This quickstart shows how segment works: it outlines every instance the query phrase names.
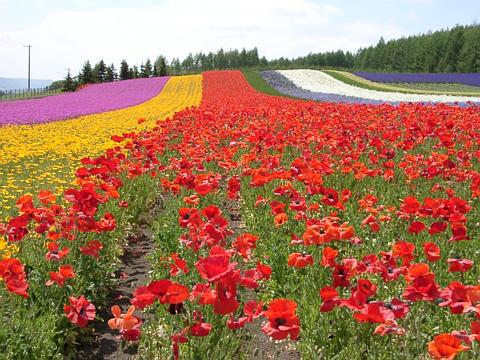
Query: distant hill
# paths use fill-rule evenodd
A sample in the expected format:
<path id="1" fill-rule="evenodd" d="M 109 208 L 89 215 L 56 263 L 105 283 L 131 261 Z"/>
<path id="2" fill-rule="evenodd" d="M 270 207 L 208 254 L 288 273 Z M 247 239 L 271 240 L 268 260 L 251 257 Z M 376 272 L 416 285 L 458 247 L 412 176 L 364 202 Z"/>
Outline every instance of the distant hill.
<path id="1" fill-rule="evenodd" d="M 28 88 L 28 79 L 24 78 L 6 78 L 0 77 L 0 90 L 24 89 Z M 31 88 L 40 88 L 48 86 L 52 83 L 52 80 L 31 79 Z"/>

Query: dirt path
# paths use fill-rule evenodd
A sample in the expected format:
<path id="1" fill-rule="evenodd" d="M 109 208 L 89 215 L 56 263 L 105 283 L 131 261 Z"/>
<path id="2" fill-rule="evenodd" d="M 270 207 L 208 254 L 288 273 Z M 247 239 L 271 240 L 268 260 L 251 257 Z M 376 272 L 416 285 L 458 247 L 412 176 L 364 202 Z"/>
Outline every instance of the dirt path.
<path id="1" fill-rule="evenodd" d="M 150 226 L 153 220 L 162 210 L 163 202 L 160 197 L 147 212 L 141 215 L 138 220 L 138 224 L 132 235 L 128 237 L 125 245 L 120 267 L 116 270 L 115 277 L 118 280 L 117 285 L 110 293 L 108 297 L 110 300 L 106 307 L 100 311 L 99 315 L 104 321 L 95 323 L 95 330 L 93 342 L 89 345 L 83 345 L 79 351 L 77 358 L 88 360 L 98 360 L 102 359 L 111 360 L 127 360 L 138 359 L 136 345 L 131 345 L 127 347 L 122 347 L 122 342 L 119 338 L 117 330 L 111 330 L 108 326 L 107 322 L 112 316 L 110 308 L 116 304 L 120 306 L 124 313 L 130 305 L 130 299 L 135 288 L 146 283 L 148 274 L 151 269 L 150 263 L 146 257 L 154 251 L 153 235 Z M 145 315 L 142 313 L 135 314 L 141 318 Z"/>
<path id="2" fill-rule="evenodd" d="M 260 322 L 259 318 L 252 324 L 247 324 L 246 327 L 248 334 L 242 341 L 240 353 L 245 354 L 249 360 L 268 360 L 272 359 L 279 360 L 301 360 L 300 354 L 296 349 L 294 341 L 287 340 L 277 341 L 274 340 L 260 330 L 266 321 Z M 230 227 L 235 233 L 236 236 L 247 231 L 247 227 L 242 218 L 241 211 L 241 200 L 236 201 L 227 201 L 224 205 L 228 212 Z M 252 300 L 256 295 L 252 292 Z"/>

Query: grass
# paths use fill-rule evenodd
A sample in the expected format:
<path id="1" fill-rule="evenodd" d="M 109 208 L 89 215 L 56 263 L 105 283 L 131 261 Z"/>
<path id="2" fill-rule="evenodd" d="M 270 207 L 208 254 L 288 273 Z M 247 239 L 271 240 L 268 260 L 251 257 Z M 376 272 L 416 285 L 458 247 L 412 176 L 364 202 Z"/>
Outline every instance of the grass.
<path id="1" fill-rule="evenodd" d="M 251 86 L 258 91 L 270 95 L 276 96 L 290 97 L 286 95 L 278 91 L 269 85 L 262 77 L 259 72 L 250 70 L 242 70 L 244 76 Z"/>
<path id="2" fill-rule="evenodd" d="M 32 90 L 31 92 L 14 93 L 8 92 L 3 95 L 0 95 L 0 102 L 2 101 L 23 100 L 27 99 L 40 98 L 59 94 L 63 93 L 61 89 L 56 89 L 58 90 L 53 90 L 41 91 L 37 92 Z"/>
<path id="3" fill-rule="evenodd" d="M 405 89 L 415 90 L 436 91 L 444 91 L 450 93 L 458 93 L 462 92 L 467 93 L 477 93 L 478 96 L 480 96 L 480 87 L 467 85 L 458 83 L 397 83 L 385 83 L 385 84 Z"/>
<path id="4" fill-rule="evenodd" d="M 400 84 L 387 84 L 374 82 L 367 80 L 345 71 L 329 70 L 321 70 L 330 75 L 336 79 L 350 85 L 366 89 L 379 91 L 392 92 L 396 92 L 408 94 L 424 94 L 447 95 L 470 96 L 480 96 L 480 93 L 477 88 L 476 92 L 456 91 L 453 88 L 437 90 L 429 89 L 416 89 L 398 86 Z"/>

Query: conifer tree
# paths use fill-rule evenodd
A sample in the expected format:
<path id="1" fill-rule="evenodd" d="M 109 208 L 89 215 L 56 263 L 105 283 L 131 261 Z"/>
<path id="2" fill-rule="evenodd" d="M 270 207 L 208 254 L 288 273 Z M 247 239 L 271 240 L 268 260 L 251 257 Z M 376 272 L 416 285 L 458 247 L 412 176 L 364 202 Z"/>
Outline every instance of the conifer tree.
<path id="1" fill-rule="evenodd" d="M 164 56 L 160 55 L 161 56 L 158 56 L 155 62 L 154 67 L 156 69 L 156 73 L 158 73 L 154 76 L 166 76 L 168 71 L 167 70 L 167 65 L 166 60 Z"/>
<path id="2" fill-rule="evenodd" d="M 62 91 L 65 92 L 72 92 L 76 90 L 77 86 L 76 82 L 75 81 L 71 76 L 70 70 L 68 70 L 68 72 L 63 83 Z"/>
<path id="3" fill-rule="evenodd" d="M 128 64 L 126 60 L 125 59 L 121 61 L 119 77 L 120 80 L 126 80 L 131 78 L 130 70 Z"/>
<path id="4" fill-rule="evenodd" d="M 118 76 L 114 64 L 112 63 L 106 70 L 105 82 L 112 82 L 116 80 L 117 80 Z"/>
<path id="5" fill-rule="evenodd" d="M 89 61 L 87 60 L 84 64 L 78 78 L 79 78 L 79 82 L 80 84 L 84 84 L 93 83 L 94 81 L 93 72 L 92 67 Z"/>
<path id="6" fill-rule="evenodd" d="M 144 66 L 144 75 L 143 77 L 147 78 L 152 76 L 153 74 L 153 70 L 151 62 L 149 58 L 147 58 L 147 59 Z"/>
<path id="7" fill-rule="evenodd" d="M 107 67 L 103 59 L 96 64 L 93 72 L 94 74 L 94 82 L 98 83 L 102 83 L 105 82 L 106 77 L 107 73 Z"/>

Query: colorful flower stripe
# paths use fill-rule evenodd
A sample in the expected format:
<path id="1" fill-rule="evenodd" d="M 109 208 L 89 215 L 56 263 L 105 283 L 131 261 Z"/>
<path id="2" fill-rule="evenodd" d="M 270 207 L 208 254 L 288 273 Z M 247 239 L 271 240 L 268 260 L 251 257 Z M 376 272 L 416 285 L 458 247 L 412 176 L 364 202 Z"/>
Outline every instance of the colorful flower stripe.
<path id="1" fill-rule="evenodd" d="M 463 84 L 480 87 L 480 73 L 381 73 L 359 72 L 354 72 L 354 74 L 360 77 L 371 81 L 389 83 L 452 83 Z"/>
<path id="2" fill-rule="evenodd" d="M 123 210 L 136 210 L 123 203 L 126 188 L 137 180 L 151 180 L 154 188 L 161 183 L 164 216 L 157 217 L 152 227 L 158 250 L 150 280 L 137 286 L 130 300 L 133 306 L 125 314 L 114 305 L 109 325 L 127 341 L 140 341 L 140 359 L 154 353 L 160 358 L 206 358 L 235 358 L 221 352 L 237 352 L 251 336 L 253 325 L 275 340 L 299 340 L 299 346 L 288 344 L 304 358 L 347 358 L 357 347 L 369 358 L 420 358 L 451 359 L 464 350 L 469 358 L 478 358 L 480 290 L 476 260 L 480 193 L 479 140 L 480 115 L 475 107 L 406 104 L 373 106 L 300 101 L 264 95 L 251 89 L 239 71 L 205 73 L 202 106 L 177 113 L 155 130 L 121 135 L 131 145 L 117 146 L 96 159 L 86 159 L 77 173 L 77 186 L 64 192 L 65 208 L 49 192 L 20 198 L 17 204 L 19 215 L 0 225 L 0 233 L 11 243 L 21 243 L 20 256 L 0 261 L 1 290 L 10 314 L 17 314 L 15 307 L 46 307 L 79 328 L 89 327 L 95 316 L 94 283 L 88 281 L 111 254 L 105 244 L 118 242 L 114 230 Z M 25 328 L 9 323 L 6 339 L 22 338 Z M 28 245 L 36 251 L 36 261 L 22 257 Z M 143 324 L 135 310 L 148 308 L 148 318 Z M 134 187 L 129 196 L 146 194 Z M 118 218 L 107 212 L 114 209 Z"/>
<path id="3" fill-rule="evenodd" d="M 91 85 L 77 92 L 64 94 L 36 99 L 0 102 L 0 125 L 13 124 L 36 124 L 56 120 L 60 120 L 125 108 L 140 104 L 150 99 L 160 93 L 167 82 L 169 77 L 162 77 L 160 78 L 138 79 L 124 81 Z"/>
<path id="4" fill-rule="evenodd" d="M 356 97 L 334 94 L 309 91 L 301 88 L 296 85 L 279 72 L 277 71 L 262 71 L 261 75 L 266 82 L 272 87 L 283 94 L 299 98 L 324 102 L 346 103 L 357 104 L 380 104 L 384 103 L 383 101 L 373 100 Z"/>
<path id="5" fill-rule="evenodd" d="M 84 156 L 94 156 L 118 144 L 111 140 L 111 136 L 134 131 L 140 131 L 154 127 L 157 120 L 162 120 L 185 108 L 198 105 L 202 95 L 202 75 L 194 76 L 172 77 L 159 95 L 141 105 L 99 114 L 89 115 L 65 121 L 60 121 L 44 124 L 0 127 L 0 166 L 3 170 L 0 174 L 0 218 L 4 217 L 10 209 L 12 201 L 24 192 L 35 192 L 44 188 L 60 193 L 73 180 L 73 170 Z M 144 122 L 138 123 L 138 118 L 144 118 Z"/>
<path id="6" fill-rule="evenodd" d="M 387 102 L 441 102 L 445 103 L 462 102 L 480 102 L 478 97 L 455 96 L 445 95 L 433 95 L 411 94 L 379 91 L 355 87 L 338 80 L 323 72 L 315 70 L 283 70 L 279 72 L 296 85 L 301 88 L 309 91 L 330 94 L 334 94 L 380 101 Z"/>

